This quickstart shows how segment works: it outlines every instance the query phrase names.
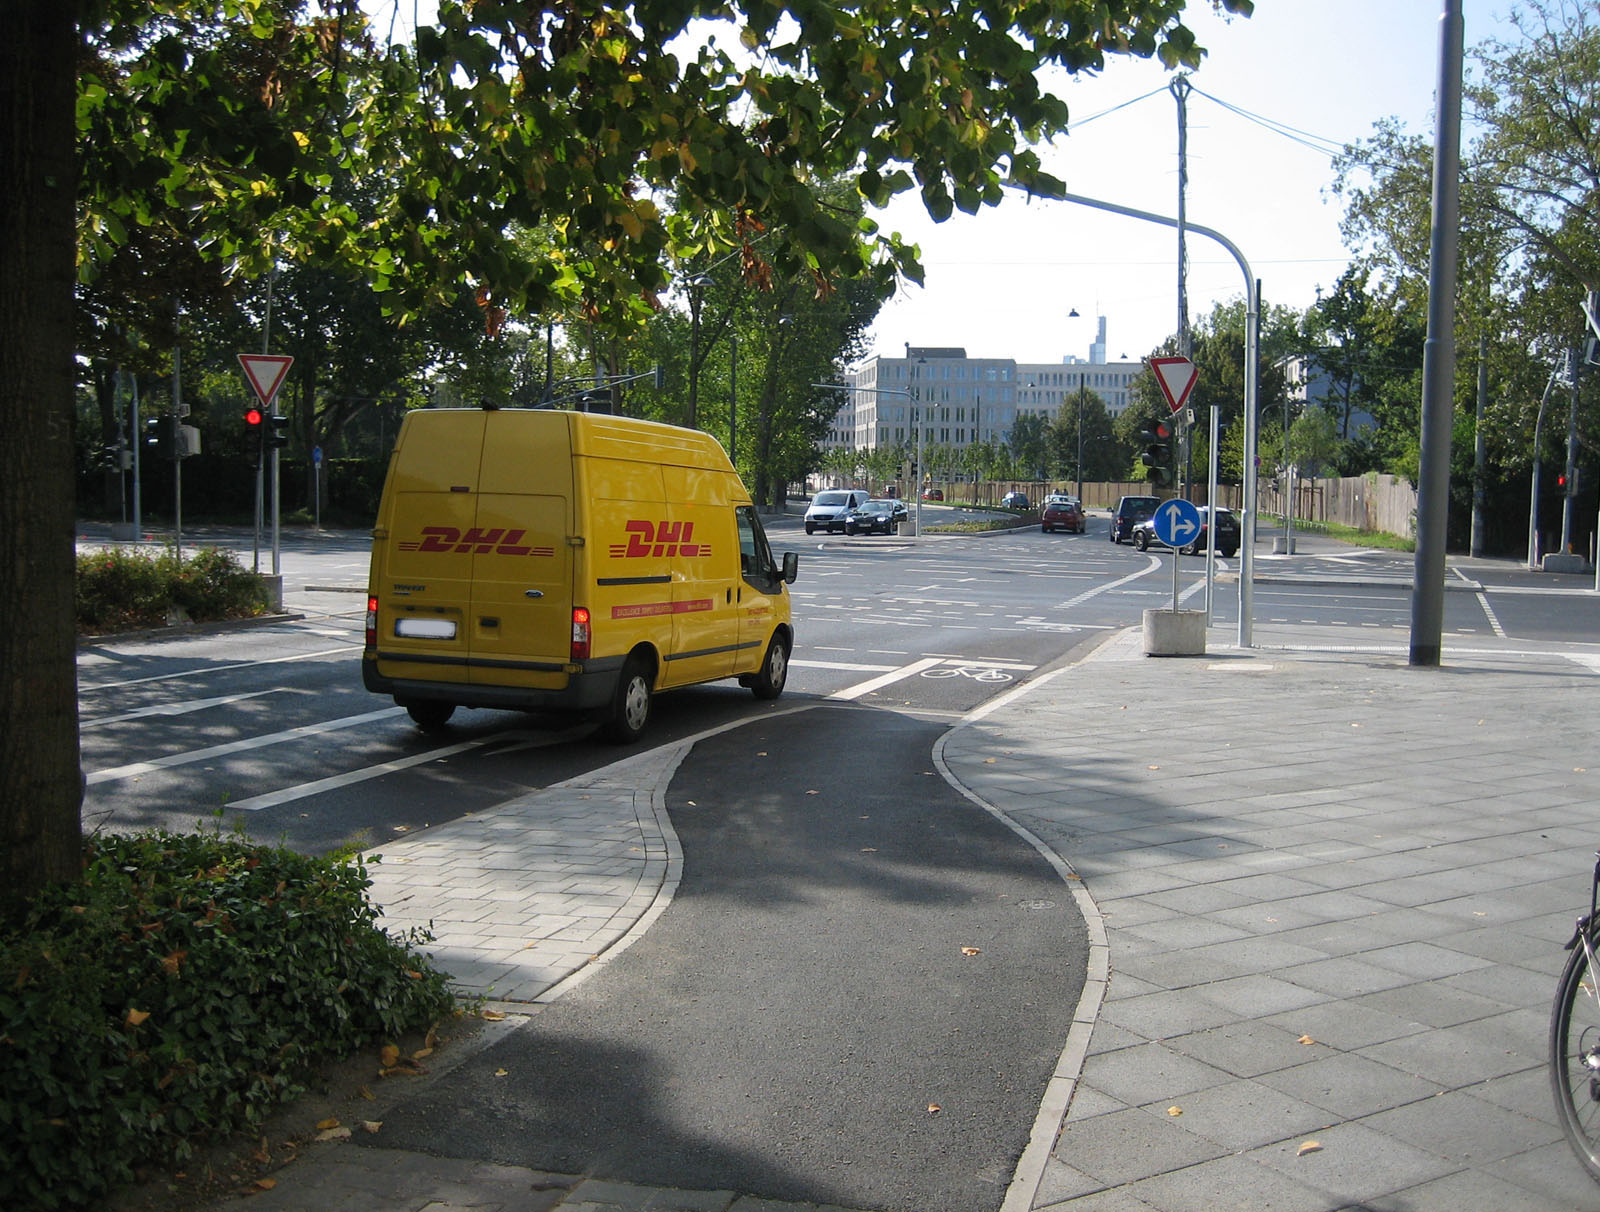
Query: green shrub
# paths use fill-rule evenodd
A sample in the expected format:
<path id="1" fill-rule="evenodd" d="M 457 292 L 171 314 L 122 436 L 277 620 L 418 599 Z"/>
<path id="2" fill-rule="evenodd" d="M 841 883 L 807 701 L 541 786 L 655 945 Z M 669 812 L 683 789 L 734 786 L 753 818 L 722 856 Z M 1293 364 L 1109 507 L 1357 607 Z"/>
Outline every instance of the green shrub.
<path id="1" fill-rule="evenodd" d="M 221 549 L 203 549 L 180 564 L 171 551 L 153 552 L 118 547 L 77 556 L 76 601 L 78 628 L 88 634 L 166 626 L 173 608 L 180 608 L 196 621 L 251 617 L 265 612 L 269 598 L 260 577 L 241 567 L 234 553 Z"/>
<path id="2" fill-rule="evenodd" d="M 365 894 L 371 882 L 361 861 L 336 861 L 209 835 L 148 834 L 87 839 L 83 880 L 42 895 L 22 922 L 0 935 L 0 1158 L 0 1209 L 87 1208 L 132 1179 L 136 1165 L 184 1159 L 196 1145 L 260 1123 L 273 1106 L 297 1093 L 310 1065 L 431 1024 L 453 1007 L 446 979 L 415 952 L 429 937 L 415 930 L 398 939 L 384 932 Z"/>
<path id="3" fill-rule="evenodd" d="M 239 617 L 250 617 L 264 612 L 268 603 L 267 593 L 260 576 L 243 568 L 233 552 L 223 549 L 202 549 L 187 561 L 172 583 L 172 595 L 175 604 L 187 611 L 190 618 L 197 622 Z"/>
<path id="4" fill-rule="evenodd" d="M 80 554 L 77 559 L 76 596 L 78 625 L 81 630 L 99 632 L 165 625 L 171 603 L 170 584 L 170 556 L 120 548 L 109 548 L 98 552 Z"/>

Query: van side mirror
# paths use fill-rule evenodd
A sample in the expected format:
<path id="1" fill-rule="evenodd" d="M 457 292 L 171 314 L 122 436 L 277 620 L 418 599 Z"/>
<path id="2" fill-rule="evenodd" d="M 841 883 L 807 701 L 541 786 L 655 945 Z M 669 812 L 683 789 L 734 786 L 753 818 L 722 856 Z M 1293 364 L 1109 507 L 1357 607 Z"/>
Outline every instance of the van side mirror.
<path id="1" fill-rule="evenodd" d="M 796 580 L 798 571 L 798 554 L 792 551 L 784 553 L 782 557 L 782 580 L 786 583 L 791 584 Z"/>

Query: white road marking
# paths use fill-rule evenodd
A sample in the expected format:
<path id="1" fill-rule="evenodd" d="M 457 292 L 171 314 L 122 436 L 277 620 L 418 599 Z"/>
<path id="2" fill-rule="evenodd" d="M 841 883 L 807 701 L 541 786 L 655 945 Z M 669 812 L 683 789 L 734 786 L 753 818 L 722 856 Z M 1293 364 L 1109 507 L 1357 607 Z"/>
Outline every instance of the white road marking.
<path id="1" fill-rule="evenodd" d="M 509 752 L 520 749 L 548 747 L 568 741 L 567 735 L 553 734 L 541 738 L 522 731 L 510 731 L 446 746 L 426 752 L 344 772 L 336 775 L 227 804 L 227 811 L 256 811 L 320 794 L 506 740 L 518 742 L 500 752 Z"/>
<path id="2" fill-rule="evenodd" d="M 349 655 L 351 648 L 364 645 L 364 638 L 356 643 L 338 648 L 244 662 L 219 666 L 208 666 L 176 673 L 163 674 L 117 682 L 98 683 L 91 685 L 80 685 L 80 692 L 91 692 L 161 681 L 180 679 L 204 674 L 208 675 L 233 670 L 341 654 Z"/>
<path id="3" fill-rule="evenodd" d="M 842 701 L 852 701 L 883 687 L 919 674 L 922 670 L 934 667 L 944 663 L 941 658 L 925 658 L 887 672 L 880 676 L 830 694 L 828 699 Z"/>
<path id="4" fill-rule="evenodd" d="M 281 691 L 285 688 L 276 688 L 265 690 L 206 699 L 190 700 L 152 706 L 139 709 L 120 715 L 80 721 L 80 730 L 154 716 L 177 716 L 207 709 L 213 707 L 246 700 Z"/>
<path id="5" fill-rule="evenodd" d="M 301 726 L 287 730 L 219 745 L 92 772 L 87 775 L 87 784 L 92 785 L 121 780 L 160 770 L 207 760 L 353 727 L 403 714 L 406 709 L 399 707 L 390 707 L 367 713 Z"/>

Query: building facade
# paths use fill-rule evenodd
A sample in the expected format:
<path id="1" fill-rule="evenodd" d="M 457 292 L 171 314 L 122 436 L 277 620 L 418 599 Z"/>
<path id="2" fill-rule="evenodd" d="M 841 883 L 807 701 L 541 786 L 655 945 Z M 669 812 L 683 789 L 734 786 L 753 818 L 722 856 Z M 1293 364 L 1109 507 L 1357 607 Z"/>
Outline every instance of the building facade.
<path id="1" fill-rule="evenodd" d="M 1059 363 L 1030 364 L 1007 358 L 971 358 L 962 347 L 908 347 L 905 358 L 872 357 L 844 377 L 849 389 L 824 441 L 824 448 L 866 451 L 887 447 L 914 447 L 919 415 L 923 445 L 961 448 L 985 442 L 1007 445 L 1018 416 L 1033 414 L 1051 419 L 1083 389 L 1098 396 L 1112 415 L 1119 413 L 1131 402 L 1133 380 L 1145 369 L 1142 361 L 1104 361 L 1105 318 L 1099 318 L 1099 336 L 1087 361 L 1068 355 Z"/>

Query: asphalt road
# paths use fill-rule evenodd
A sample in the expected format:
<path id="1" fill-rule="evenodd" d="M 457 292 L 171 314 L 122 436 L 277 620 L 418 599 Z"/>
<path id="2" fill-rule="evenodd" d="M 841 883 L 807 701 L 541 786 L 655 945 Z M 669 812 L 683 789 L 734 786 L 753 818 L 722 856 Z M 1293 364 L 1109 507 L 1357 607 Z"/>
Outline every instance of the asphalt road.
<path id="1" fill-rule="evenodd" d="M 365 1143 L 668 1187 L 733 1190 L 771 1198 L 910 1212 L 969 1212 L 998 1207 L 1070 1025 L 1085 973 L 1087 939 L 1067 888 L 1030 845 L 946 785 L 928 756 L 943 725 L 880 709 L 822 706 L 728 731 L 697 744 L 671 785 L 668 804 L 684 853 L 683 881 L 667 913 L 627 952 L 499 1043 L 387 1118 L 382 1136 Z M 846 765 L 833 754 L 866 754 Z"/>

